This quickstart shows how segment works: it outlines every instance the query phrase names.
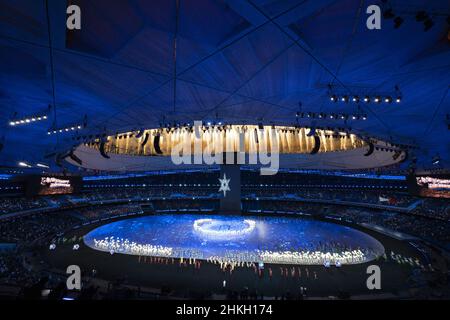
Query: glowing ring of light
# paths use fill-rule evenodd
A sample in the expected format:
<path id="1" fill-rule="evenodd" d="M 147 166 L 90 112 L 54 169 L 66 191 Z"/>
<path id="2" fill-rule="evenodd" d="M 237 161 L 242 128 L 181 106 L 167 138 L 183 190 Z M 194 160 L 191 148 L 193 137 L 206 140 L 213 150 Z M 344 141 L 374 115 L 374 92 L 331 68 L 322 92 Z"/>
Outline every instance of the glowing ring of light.
<path id="1" fill-rule="evenodd" d="M 231 237 L 236 237 L 251 233 L 255 229 L 256 225 L 256 221 L 247 219 L 242 222 L 247 226 L 245 228 L 237 230 L 217 230 L 211 229 L 205 226 L 205 224 L 211 224 L 216 222 L 220 222 L 219 220 L 209 219 L 199 219 L 194 221 L 193 227 L 195 231 L 201 234 L 208 236 L 220 238 Z"/>

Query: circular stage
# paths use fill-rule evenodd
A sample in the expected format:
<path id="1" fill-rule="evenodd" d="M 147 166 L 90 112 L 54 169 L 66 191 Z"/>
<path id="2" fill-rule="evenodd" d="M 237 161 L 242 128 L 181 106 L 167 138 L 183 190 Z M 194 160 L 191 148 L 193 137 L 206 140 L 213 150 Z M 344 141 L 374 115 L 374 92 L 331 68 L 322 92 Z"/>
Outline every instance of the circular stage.
<path id="1" fill-rule="evenodd" d="M 332 265 L 359 264 L 373 260 L 384 254 L 384 247 L 379 241 L 365 233 L 346 226 L 315 220 L 284 217 L 249 217 L 216 215 L 187 215 L 157 215 L 121 220 L 98 227 L 84 236 L 84 243 L 92 249 L 106 252 L 133 255 L 179 258 L 191 258 L 229 263 L 240 263 L 251 262 L 277 264 L 316 265 L 328 264 Z"/>

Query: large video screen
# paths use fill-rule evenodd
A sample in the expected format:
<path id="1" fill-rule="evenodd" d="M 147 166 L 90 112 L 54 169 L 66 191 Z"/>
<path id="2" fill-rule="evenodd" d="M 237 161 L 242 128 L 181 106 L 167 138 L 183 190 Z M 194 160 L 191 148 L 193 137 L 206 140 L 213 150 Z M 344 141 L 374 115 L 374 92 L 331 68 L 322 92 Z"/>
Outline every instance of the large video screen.
<path id="1" fill-rule="evenodd" d="M 81 177 L 77 176 L 48 176 L 44 175 L 42 176 L 31 176 L 27 178 L 26 188 L 26 192 L 27 196 L 46 195 L 51 195 L 70 194 L 77 193 L 81 190 L 82 181 Z"/>
<path id="2" fill-rule="evenodd" d="M 420 196 L 426 197 L 445 198 L 450 198 L 450 177 L 425 176 L 416 176 L 413 181 L 415 184 L 415 193 Z"/>

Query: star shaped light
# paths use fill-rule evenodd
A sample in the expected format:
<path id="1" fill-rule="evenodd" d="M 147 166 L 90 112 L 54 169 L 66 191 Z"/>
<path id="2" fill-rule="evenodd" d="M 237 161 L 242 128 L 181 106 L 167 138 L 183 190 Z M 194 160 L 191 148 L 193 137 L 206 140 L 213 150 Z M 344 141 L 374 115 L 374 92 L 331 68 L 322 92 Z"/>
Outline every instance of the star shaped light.
<path id="1" fill-rule="evenodd" d="M 224 197 L 226 196 L 226 192 L 231 190 L 229 186 L 229 183 L 231 179 L 227 179 L 226 176 L 225 172 L 223 178 L 224 179 L 217 179 L 220 181 L 221 185 L 219 189 L 219 192 L 223 191 Z"/>

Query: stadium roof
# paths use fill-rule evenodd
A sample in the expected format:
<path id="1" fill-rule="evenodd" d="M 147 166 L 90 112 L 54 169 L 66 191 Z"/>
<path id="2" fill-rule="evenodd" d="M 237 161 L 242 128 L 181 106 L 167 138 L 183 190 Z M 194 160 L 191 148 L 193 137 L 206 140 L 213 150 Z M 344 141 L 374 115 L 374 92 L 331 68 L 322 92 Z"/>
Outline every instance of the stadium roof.
<path id="1" fill-rule="evenodd" d="M 421 165 L 432 168 L 432 158 L 437 155 L 442 159 L 437 167 L 450 168 L 449 130 L 446 115 L 450 113 L 450 49 L 448 17 L 450 1 L 391 1 L 394 13 L 403 18 L 403 23 L 395 29 L 393 19 L 383 19 L 381 30 L 368 30 L 366 26 L 366 9 L 373 1 L 346 0 L 336 1 L 211 0 L 179 1 L 162 0 L 96 1 L 84 0 L 70 1 L 80 6 L 82 15 L 81 30 L 66 30 L 66 1 L 48 0 L 48 18 L 45 1 L 0 0 L 0 141 L 5 146 L 0 153 L 0 165 L 16 166 L 19 161 L 52 164 L 51 158 L 44 156 L 72 147 L 74 131 L 51 135 L 46 134 L 50 128 L 67 128 L 88 123 L 82 134 L 136 130 L 140 128 L 158 128 L 164 122 L 220 121 L 224 123 L 273 124 L 293 125 L 298 120 L 301 125 L 350 127 L 354 132 L 367 134 L 400 144 L 407 144 L 420 147 L 414 153 Z M 393 94 L 397 85 L 402 98 L 401 103 L 363 104 L 331 102 L 329 84 L 334 94 Z M 360 112 L 367 114 L 367 121 L 295 118 L 298 111 L 354 114 Z M 434 27 L 424 32 L 424 23 L 415 21 L 415 13 L 421 8 L 433 13 Z M 48 119 L 27 124 L 11 126 L 13 120 L 30 118 L 48 113 Z M 48 105 L 56 105 L 49 112 Z M 176 56 L 173 50 L 176 38 Z"/>

